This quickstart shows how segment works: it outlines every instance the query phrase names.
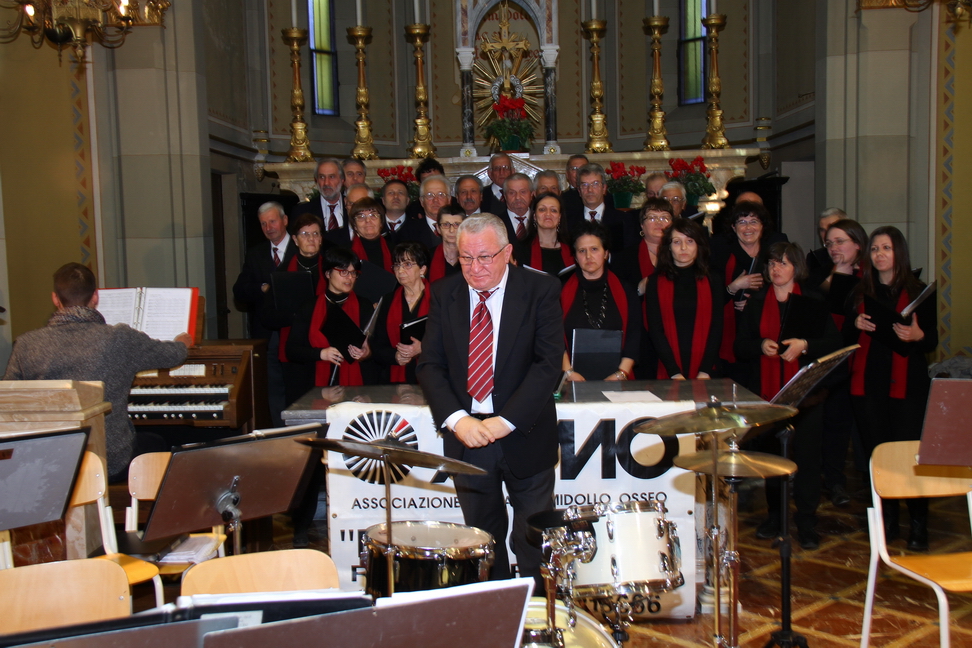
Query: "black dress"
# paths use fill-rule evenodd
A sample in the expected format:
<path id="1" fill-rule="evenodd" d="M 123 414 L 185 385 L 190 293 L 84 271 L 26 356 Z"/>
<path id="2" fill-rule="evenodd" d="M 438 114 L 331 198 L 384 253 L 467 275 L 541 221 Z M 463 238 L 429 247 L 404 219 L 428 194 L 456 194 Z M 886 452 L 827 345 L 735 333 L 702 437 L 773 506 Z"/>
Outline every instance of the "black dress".
<path id="1" fill-rule="evenodd" d="M 576 292 L 571 303 L 564 314 L 565 335 L 568 345 L 567 352 L 570 357 L 573 340 L 574 329 L 589 329 L 620 330 L 624 332 L 620 358 L 637 359 L 639 350 L 641 325 L 639 303 L 636 293 L 609 271 L 605 269 L 600 278 L 595 280 L 587 280 L 577 269 L 564 290 L 570 290 L 576 277 Z M 620 306 L 609 284 L 609 276 L 613 277 L 623 292 L 627 302 L 625 318 L 622 318 Z M 609 376 L 583 376 L 588 380 L 602 380 Z M 627 328 L 623 325 L 627 319 Z"/>

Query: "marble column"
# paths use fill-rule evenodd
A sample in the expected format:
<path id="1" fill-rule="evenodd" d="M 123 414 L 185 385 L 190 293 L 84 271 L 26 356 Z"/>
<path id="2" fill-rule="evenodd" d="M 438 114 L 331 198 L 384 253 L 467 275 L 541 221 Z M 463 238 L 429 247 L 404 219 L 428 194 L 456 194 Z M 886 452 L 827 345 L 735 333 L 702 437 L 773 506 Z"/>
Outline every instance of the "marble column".
<path id="1" fill-rule="evenodd" d="M 456 52 L 460 67 L 461 95 L 462 123 L 462 131 L 463 143 L 460 149 L 459 157 L 477 157 L 475 146 L 475 118 L 473 102 L 473 77 L 472 68 L 475 55 L 475 49 L 471 47 L 457 47 Z"/>
<path id="2" fill-rule="evenodd" d="M 545 94 L 545 142 L 543 150 L 543 154 L 561 154 L 561 148 L 557 140 L 557 116 L 556 93 L 556 63 L 560 47 L 556 45 L 546 45 L 541 47 Z"/>

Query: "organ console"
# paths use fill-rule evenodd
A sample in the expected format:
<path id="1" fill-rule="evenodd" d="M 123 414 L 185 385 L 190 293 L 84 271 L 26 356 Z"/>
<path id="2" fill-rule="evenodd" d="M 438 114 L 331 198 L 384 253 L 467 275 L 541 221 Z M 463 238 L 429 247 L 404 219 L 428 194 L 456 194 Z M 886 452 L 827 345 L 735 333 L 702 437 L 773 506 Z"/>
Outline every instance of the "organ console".
<path id="1" fill-rule="evenodd" d="M 232 428 L 241 435 L 271 425 L 266 395 L 266 342 L 261 340 L 213 340 L 204 341 L 189 349 L 186 361 L 180 367 L 139 372 L 130 391 L 128 411 L 136 426 L 188 426 L 198 428 Z"/>

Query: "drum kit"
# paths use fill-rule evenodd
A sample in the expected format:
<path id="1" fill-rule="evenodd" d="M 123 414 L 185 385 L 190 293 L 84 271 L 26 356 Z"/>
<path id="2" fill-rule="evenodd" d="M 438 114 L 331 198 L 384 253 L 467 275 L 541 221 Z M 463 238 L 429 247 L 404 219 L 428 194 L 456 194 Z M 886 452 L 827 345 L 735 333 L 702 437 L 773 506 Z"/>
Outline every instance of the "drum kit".
<path id="1" fill-rule="evenodd" d="M 621 646 L 633 621 L 650 618 L 656 596 L 679 587 L 685 582 L 681 572 L 679 538 L 674 522 L 666 519 L 666 509 L 662 501 L 651 500 L 578 506 L 533 515 L 528 522 L 528 540 L 542 548 L 545 597 L 531 600 L 522 645 L 528 648 L 544 646 L 581 648 Z M 665 416 L 635 427 L 636 432 L 664 436 L 707 435 L 711 450 L 674 458 L 678 467 L 724 480 L 729 486 L 729 520 L 726 532 L 719 526 L 717 488 L 712 487 L 712 524 L 708 531 L 712 555 L 711 573 L 715 599 L 713 637 L 716 648 L 736 648 L 738 641 L 738 598 L 739 556 L 736 547 L 737 523 L 737 486 L 743 479 L 785 476 L 796 471 L 794 462 L 774 455 L 740 451 L 738 441 L 747 430 L 795 416 L 796 408 L 770 404 L 741 405 L 714 402 L 697 410 Z M 363 537 L 362 559 L 369 594 L 388 597 L 395 592 L 435 589 L 487 580 L 493 557 L 494 539 L 485 531 L 464 525 L 429 521 L 391 521 L 391 506 L 386 506 L 386 522 L 370 527 Z M 475 465 L 416 450 L 390 436 L 370 443 L 333 439 L 307 439 L 300 441 L 313 447 L 382 461 L 386 501 L 391 501 L 391 465 L 419 466 L 453 474 L 486 474 Z M 729 573 L 729 637 L 722 637 L 720 599 L 721 571 Z M 595 618 L 608 624 L 610 635 Z"/>

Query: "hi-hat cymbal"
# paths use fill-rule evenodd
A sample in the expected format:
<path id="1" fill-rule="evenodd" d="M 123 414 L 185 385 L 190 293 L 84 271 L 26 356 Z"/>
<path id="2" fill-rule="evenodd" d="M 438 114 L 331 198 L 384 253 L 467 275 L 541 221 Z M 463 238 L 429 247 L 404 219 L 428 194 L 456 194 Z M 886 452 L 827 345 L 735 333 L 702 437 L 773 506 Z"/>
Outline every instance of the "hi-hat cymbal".
<path id="1" fill-rule="evenodd" d="M 486 475 L 485 470 L 469 463 L 414 449 L 398 440 L 386 438 L 366 443 L 340 439 L 316 439 L 304 438 L 297 441 L 314 448 L 338 452 L 354 456 L 388 461 L 392 464 L 414 466 L 429 468 L 452 474 Z"/>
<path id="2" fill-rule="evenodd" d="M 669 415 L 635 426 L 635 432 L 657 434 L 661 436 L 673 436 L 677 435 L 751 428 L 781 420 L 791 417 L 798 413 L 797 408 L 770 404 L 737 406 L 729 404 L 720 404 L 700 408 L 696 410 Z"/>
<path id="3" fill-rule="evenodd" d="M 718 476 L 731 477 L 765 478 L 782 476 L 792 474 L 797 470 L 797 465 L 793 461 L 774 455 L 757 452 L 747 452 L 734 450 L 720 452 L 716 459 L 716 471 Z M 709 474 L 713 474 L 713 457 L 711 452 L 704 451 L 693 454 L 675 457 L 673 463 L 677 466 L 695 472 Z"/>

